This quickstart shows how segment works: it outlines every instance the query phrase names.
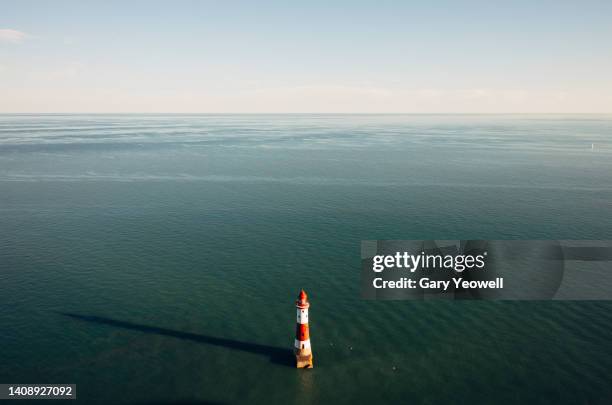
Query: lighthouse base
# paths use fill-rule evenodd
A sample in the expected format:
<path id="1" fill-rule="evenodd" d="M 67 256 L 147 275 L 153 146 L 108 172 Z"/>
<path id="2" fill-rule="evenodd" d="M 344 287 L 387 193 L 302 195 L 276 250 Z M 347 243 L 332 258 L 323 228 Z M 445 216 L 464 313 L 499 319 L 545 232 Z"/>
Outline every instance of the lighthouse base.
<path id="1" fill-rule="evenodd" d="M 301 353 L 301 350 L 297 350 L 295 351 L 296 363 L 296 368 L 313 368 L 313 358 L 312 353 Z"/>

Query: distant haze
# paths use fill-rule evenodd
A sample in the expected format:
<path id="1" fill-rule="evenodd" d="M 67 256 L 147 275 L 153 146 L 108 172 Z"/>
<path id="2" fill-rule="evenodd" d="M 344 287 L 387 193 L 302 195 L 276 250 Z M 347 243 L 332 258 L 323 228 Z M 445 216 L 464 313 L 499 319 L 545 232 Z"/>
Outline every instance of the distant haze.
<path id="1" fill-rule="evenodd" d="M 152 1 L 110 2 L 54 1 L 4 1 L 0 7 L 0 113 L 33 112 L 150 112 L 271 113 L 275 112 L 362 113 L 612 113 L 612 1 L 421 2 L 256 2 Z"/>

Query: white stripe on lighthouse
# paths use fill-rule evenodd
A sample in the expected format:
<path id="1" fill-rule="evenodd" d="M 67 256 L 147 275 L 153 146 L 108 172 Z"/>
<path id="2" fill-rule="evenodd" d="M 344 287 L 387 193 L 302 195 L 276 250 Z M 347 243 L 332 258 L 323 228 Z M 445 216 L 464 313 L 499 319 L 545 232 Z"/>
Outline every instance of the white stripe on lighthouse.
<path id="1" fill-rule="evenodd" d="M 294 345 L 296 349 L 309 349 L 311 348 L 310 339 L 303 341 L 302 341 L 295 339 L 295 341 Z"/>
<path id="2" fill-rule="evenodd" d="M 297 312 L 297 323 L 300 324 L 308 324 L 308 309 L 299 309 L 298 307 Z"/>

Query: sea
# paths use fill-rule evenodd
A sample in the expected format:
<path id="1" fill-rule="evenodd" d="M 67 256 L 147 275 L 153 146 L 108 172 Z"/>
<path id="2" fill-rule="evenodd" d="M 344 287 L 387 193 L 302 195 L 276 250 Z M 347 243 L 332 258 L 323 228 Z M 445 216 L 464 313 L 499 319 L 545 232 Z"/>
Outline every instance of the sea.
<path id="1" fill-rule="evenodd" d="M 334 403 L 502 404 L 507 403 L 612 404 L 612 303 L 605 301 L 364 301 L 360 294 L 360 241 L 390 239 L 447 239 L 612 239 L 612 115 L 366 115 L 302 114 L 273 115 L 105 114 L 0 115 L 0 384 L 75 383 L 79 402 L 120 403 L 285 404 Z M 302 288 L 309 294 L 313 370 L 294 369 L 295 299 Z"/>

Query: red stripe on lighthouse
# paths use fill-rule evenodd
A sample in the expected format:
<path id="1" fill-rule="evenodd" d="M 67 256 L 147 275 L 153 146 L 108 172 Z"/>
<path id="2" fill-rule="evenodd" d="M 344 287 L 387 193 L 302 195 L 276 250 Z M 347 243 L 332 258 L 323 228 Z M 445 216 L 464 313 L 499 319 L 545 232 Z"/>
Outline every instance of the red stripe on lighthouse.
<path id="1" fill-rule="evenodd" d="M 309 339 L 309 328 L 308 324 L 297 324 L 296 333 L 296 339 L 300 341 L 305 341 Z"/>

